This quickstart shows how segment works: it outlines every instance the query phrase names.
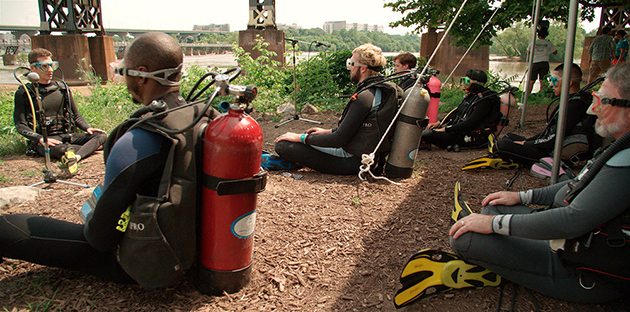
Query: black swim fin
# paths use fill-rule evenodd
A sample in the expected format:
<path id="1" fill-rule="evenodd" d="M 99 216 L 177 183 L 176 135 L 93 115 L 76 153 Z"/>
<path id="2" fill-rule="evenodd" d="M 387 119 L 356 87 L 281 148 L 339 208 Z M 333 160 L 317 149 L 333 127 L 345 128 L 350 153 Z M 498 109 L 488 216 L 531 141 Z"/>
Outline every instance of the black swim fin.
<path id="1" fill-rule="evenodd" d="M 412 256 L 403 269 L 400 280 L 403 288 L 398 290 L 394 298 L 394 303 L 397 309 L 403 307 L 417 300 L 454 289 L 471 288 L 479 288 L 487 286 L 498 286 L 501 282 L 501 277 L 494 273 L 482 267 L 468 263 L 458 258 L 455 254 L 442 251 L 425 249 Z"/>

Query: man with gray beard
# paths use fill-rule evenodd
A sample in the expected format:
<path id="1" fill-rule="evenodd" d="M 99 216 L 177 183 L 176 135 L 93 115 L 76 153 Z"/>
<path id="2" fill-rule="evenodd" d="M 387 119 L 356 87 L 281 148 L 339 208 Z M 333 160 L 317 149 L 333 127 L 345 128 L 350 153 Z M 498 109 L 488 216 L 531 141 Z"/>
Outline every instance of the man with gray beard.
<path id="1" fill-rule="evenodd" d="M 457 254 L 456 259 L 435 267 L 442 267 L 442 272 L 436 272 L 444 285 L 454 285 L 447 278 L 452 276 L 448 270 L 460 272 L 457 281 L 479 280 L 469 268 L 474 265 L 483 267 L 513 282 L 545 295 L 567 301 L 589 303 L 601 303 L 621 298 L 630 289 L 630 243 L 630 233 L 625 230 L 630 224 L 630 194 L 627 190 L 630 183 L 630 64 L 621 64 L 610 68 L 600 89 L 593 93 L 592 105 L 588 109 L 589 113 L 597 115 L 596 130 L 601 136 L 615 138 L 614 142 L 601 152 L 596 154 L 575 179 L 538 189 L 518 192 L 503 191 L 490 194 L 483 199 L 481 213 L 475 213 L 470 209 L 464 209 L 453 217 L 454 223 L 449 232 L 451 247 Z M 415 257 L 416 261 L 430 261 L 438 264 L 437 260 Z M 420 290 L 415 298 L 423 298 L 428 291 Z M 452 288 L 474 287 L 463 282 Z M 543 209 L 531 209 L 530 204 L 547 206 Z"/>

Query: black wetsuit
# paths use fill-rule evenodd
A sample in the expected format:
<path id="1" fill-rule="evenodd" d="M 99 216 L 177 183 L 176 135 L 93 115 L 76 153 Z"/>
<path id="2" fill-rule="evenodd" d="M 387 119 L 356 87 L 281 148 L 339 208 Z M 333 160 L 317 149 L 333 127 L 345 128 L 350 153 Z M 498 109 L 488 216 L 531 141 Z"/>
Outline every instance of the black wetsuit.
<path id="1" fill-rule="evenodd" d="M 411 87 L 414 86 L 417 80 L 417 78 L 413 77 L 407 77 L 399 83 L 399 86 L 405 91 Z"/>
<path id="2" fill-rule="evenodd" d="M 358 174 L 361 163 L 361 154 L 371 154 L 396 112 L 399 99 L 402 95 L 402 90 L 389 82 L 387 86 L 373 87 L 357 94 L 355 99 L 351 99 L 346 106 L 338 123 L 338 127 L 329 134 L 316 135 L 310 134 L 305 137 L 305 144 L 286 141 L 281 141 L 275 144 L 276 153 L 282 158 L 327 174 L 349 175 Z M 370 84 L 384 79 L 380 75 L 366 79 L 359 83 L 355 92 Z M 390 142 L 386 139 L 379 151 L 388 152 Z M 380 102 L 375 104 L 375 95 L 378 88 L 380 95 Z M 365 121 L 372 118 L 377 121 L 367 125 Z"/>
<path id="3" fill-rule="evenodd" d="M 552 113 L 552 116 L 544 130 L 540 133 L 530 138 L 526 138 L 513 133 L 509 133 L 499 140 L 496 144 L 496 154 L 504 159 L 510 159 L 527 167 L 531 167 L 535 163 L 541 158 L 548 157 L 555 147 L 555 138 L 557 130 L 558 112 L 557 106 Z M 586 115 L 586 111 L 592 100 L 592 95 L 583 93 L 575 98 L 573 94 L 569 95 L 569 99 L 567 109 L 567 117 L 565 127 L 565 135 L 573 134 L 575 127 L 583 120 Z M 516 141 L 525 141 L 524 145 L 513 143 Z"/>
<path id="4" fill-rule="evenodd" d="M 156 198 L 163 171 L 172 145 L 170 141 L 160 134 L 139 128 L 135 128 L 121 136 L 113 146 L 106 160 L 105 176 L 102 187 L 102 194 L 98 200 L 92 214 L 85 225 L 53 219 L 35 215 L 4 215 L 0 217 L 0 256 L 23 260 L 44 265 L 80 271 L 118 282 L 134 282 L 118 263 L 116 255 L 117 247 L 123 238 L 124 231 L 119 228 L 121 217 L 133 203 L 138 195 Z M 168 103 L 183 103 L 183 99 L 173 93 L 162 98 Z"/>
<path id="5" fill-rule="evenodd" d="M 495 92 L 484 87 L 480 87 L 482 90 L 478 93 L 468 93 L 463 100 L 458 106 L 455 111 L 448 115 L 442 122 L 445 131 L 441 132 L 430 129 L 424 130 L 422 134 L 422 142 L 433 144 L 441 148 L 458 145 L 461 147 L 474 147 L 481 146 L 487 142 L 487 137 L 489 133 L 494 131 L 501 118 L 499 97 Z"/>
<path id="6" fill-rule="evenodd" d="M 45 121 L 48 139 L 56 139 L 64 143 L 50 147 L 50 154 L 52 158 L 59 159 L 69 148 L 73 148 L 76 154 L 80 155 L 82 159 L 90 155 L 106 141 L 106 134 L 99 132 L 91 134 L 74 132 L 76 128 L 83 130 L 90 128 L 89 124 L 79 112 L 70 92 L 63 84 L 57 81 L 53 81 L 47 85 L 39 84 L 39 91 L 45 116 Z M 43 156 L 45 152 L 44 146 L 38 142 L 42 138 L 43 128 L 36 119 L 37 128 L 33 132 L 33 110 L 25 90 L 21 85 L 15 93 L 14 123 L 19 133 L 30 141 L 31 147 Z M 29 91 L 36 111 L 38 111 L 33 86 L 28 84 Z"/>

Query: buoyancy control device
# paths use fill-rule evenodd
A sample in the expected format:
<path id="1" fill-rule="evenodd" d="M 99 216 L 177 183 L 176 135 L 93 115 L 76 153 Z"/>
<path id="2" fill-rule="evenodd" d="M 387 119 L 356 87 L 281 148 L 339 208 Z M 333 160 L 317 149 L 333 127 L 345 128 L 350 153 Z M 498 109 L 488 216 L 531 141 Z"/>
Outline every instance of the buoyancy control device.
<path id="1" fill-rule="evenodd" d="M 391 151 L 390 151 L 385 169 L 386 176 L 393 178 L 409 178 L 413 171 L 413 165 L 422 133 L 428 122 L 427 115 L 427 111 L 430 101 L 429 92 L 419 83 L 405 91 L 403 97 L 407 102 L 401 109 L 396 122 Z"/>
<path id="2" fill-rule="evenodd" d="M 197 280 L 197 285 L 201 292 L 220 296 L 224 292 L 233 293 L 239 290 L 249 282 L 251 276 L 254 234 L 256 217 L 257 194 L 265 189 L 267 173 L 260 168 L 263 139 L 263 133 L 258 123 L 239 106 L 232 105 L 227 112 L 210 123 L 205 131 L 203 154 L 203 178 L 202 197 L 200 210 L 199 269 Z M 254 98 L 256 90 L 226 90 L 226 94 L 244 94 L 240 99 L 244 102 Z"/>

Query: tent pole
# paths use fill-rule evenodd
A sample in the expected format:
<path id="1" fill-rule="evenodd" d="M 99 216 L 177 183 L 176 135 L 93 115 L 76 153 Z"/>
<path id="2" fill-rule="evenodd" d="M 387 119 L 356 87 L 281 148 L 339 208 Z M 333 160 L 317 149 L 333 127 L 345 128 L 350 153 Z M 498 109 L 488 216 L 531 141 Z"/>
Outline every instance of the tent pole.
<path id="1" fill-rule="evenodd" d="M 558 123 L 554 151 L 553 160 L 552 174 L 550 183 L 553 184 L 557 183 L 560 166 L 562 147 L 565 135 L 566 115 L 571 78 L 571 69 L 573 62 L 575 38 L 577 24 L 578 0 L 570 0 L 569 21 L 567 31 L 566 45 L 565 52 L 563 74 Z"/>
<path id="2" fill-rule="evenodd" d="M 523 128 L 526 110 L 527 105 L 527 101 L 530 91 L 531 93 L 530 87 L 531 89 L 530 83 L 532 75 L 532 66 L 533 62 L 538 23 L 540 12 L 541 0 L 535 0 L 535 6 L 533 20 L 532 33 L 528 55 L 528 68 L 526 76 L 527 78 L 525 84 L 525 90 L 523 99 L 521 120 L 520 121 L 519 127 Z"/>

